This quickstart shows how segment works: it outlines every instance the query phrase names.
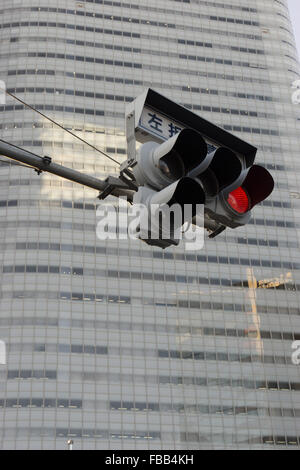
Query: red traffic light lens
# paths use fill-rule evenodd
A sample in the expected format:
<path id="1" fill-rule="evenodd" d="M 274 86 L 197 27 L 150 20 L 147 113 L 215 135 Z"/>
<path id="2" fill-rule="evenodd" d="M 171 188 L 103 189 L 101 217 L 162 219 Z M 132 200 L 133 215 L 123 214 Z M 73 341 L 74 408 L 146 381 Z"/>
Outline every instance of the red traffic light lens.
<path id="1" fill-rule="evenodd" d="M 246 213 L 249 209 L 250 204 L 249 203 L 249 199 L 247 194 L 243 188 L 241 186 L 230 193 L 229 193 L 227 201 L 230 206 L 237 212 L 241 214 Z"/>

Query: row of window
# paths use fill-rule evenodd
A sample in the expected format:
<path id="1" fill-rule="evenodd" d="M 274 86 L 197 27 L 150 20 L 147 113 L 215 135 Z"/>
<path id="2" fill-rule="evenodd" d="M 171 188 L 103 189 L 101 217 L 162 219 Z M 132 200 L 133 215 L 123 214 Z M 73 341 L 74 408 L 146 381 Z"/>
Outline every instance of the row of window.
<path id="1" fill-rule="evenodd" d="M 255 128 L 240 126 L 232 125 L 228 125 L 226 124 L 222 127 L 226 130 L 240 132 L 257 134 L 268 135 L 279 136 L 280 132 L 276 130 L 269 129 Z"/>
<path id="2" fill-rule="evenodd" d="M 120 46 L 112 44 L 105 44 L 93 41 L 87 41 L 72 39 L 58 38 L 46 36 L 45 37 L 33 36 L 10 36 L 9 41 L 13 43 L 18 42 L 30 41 L 53 42 L 68 44 L 73 44 L 77 46 L 82 46 L 96 48 L 112 49 L 134 53 L 138 53 L 174 57 L 178 57 L 177 53 L 142 48 L 138 48 L 126 46 Z M 207 48 L 213 48 L 232 51 L 242 53 L 264 55 L 265 51 L 261 49 L 241 47 L 239 46 L 234 46 L 218 43 L 204 42 L 166 37 L 159 36 L 160 41 L 173 42 L 179 44 Z M 140 34 L 140 39 L 157 40 L 157 36 L 146 34 Z"/>
<path id="3" fill-rule="evenodd" d="M 44 188 L 48 186 L 54 188 L 78 188 L 78 183 L 74 183 L 71 181 L 61 179 L 55 180 L 56 179 L 50 180 L 46 180 L 42 178 L 29 179 L 25 178 L 26 179 L 20 179 L 1 181 L 0 179 L 0 188 L 7 188 L 11 186 L 41 186 Z M 0 161 L 0 166 L 6 166 L 1 164 L 6 162 Z M 86 168 L 86 166 L 83 167 Z"/>
<path id="4" fill-rule="evenodd" d="M 106 14 L 93 12 L 89 12 L 85 10 L 75 10 L 62 8 L 44 7 L 30 7 L 24 10 L 54 13 L 89 17 L 108 20 L 119 21 L 123 23 L 129 23 L 148 25 L 160 27 L 166 27 L 176 29 L 180 29 L 185 28 L 185 25 L 177 25 L 179 24 L 161 22 L 153 20 L 146 20 L 138 18 L 122 16 L 117 16 L 113 14 Z M 177 13 L 181 16 L 195 17 L 212 21 L 216 21 L 254 26 L 260 26 L 259 22 L 250 20 L 209 15 L 189 11 L 177 11 L 173 9 L 157 8 L 151 6 L 139 5 L 139 10 L 143 10 L 155 12 L 158 11 L 165 14 L 175 14 Z M 113 6 L 124 7 L 123 3 L 117 2 L 111 2 Z M 192 30 L 197 31 L 201 31 L 201 29 L 193 26 Z M 133 4 L 128 7 L 132 9 Z"/>
<path id="5" fill-rule="evenodd" d="M 278 364 L 292 365 L 291 355 L 274 356 L 263 354 L 245 354 L 239 353 L 203 351 L 192 351 L 162 350 L 158 350 L 158 356 L 159 358 L 201 361 L 233 362 L 248 363 Z M 121 348 L 122 350 L 125 348 Z"/>
<path id="6" fill-rule="evenodd" d="M 78 131 L 87 133 L 102 134 L 118 136 L 124 137 L 125 135 L 124 131 L 117 128 L 99 127 L 95 125 L 87 123 L 87 124 L 82 123 L 78 124 L 61 123 L 62 126 L 68 130 L 73 131 Z M 57 125 L 55 123 L 47 121 L 42 121 L 38 122 L 32 120 L 28 122 L 25 121 L 0 123 L 0 129 L 6 130 L 9 129 L 17 129 L 28 128 L 33 129 L 37 128 L 44 129 L 57 129 Z M 14 88 L 15 92 L 18 92 L 18 88 Z M 13 89 L 8 89 L 8 92 L 12 92 Z M 32 88 L 28 88 L 29 91 Z"/>
<path id="7" fill-rule="evenodd" d="M 161 433 L 152 431 L 125 431 L 127 430 L 113 432 L 101 429 L 78 429 L 62 428 L 32 427 L 25 428 L 21 427 L 16 428 L 4 428 L 3 432 L 7 440 L 9 437 L 22 438 L 22 441 L 30 436 L 31 439 L 37 438 L 40 439 L 44 437 L 53 438 L 68 438 L 66 437 L 79 438 L 104 439 L 132 439 L 136 440 L 141 439 L 154 439 L 161 440 Z"/>
<path id="8" fill-rule="evenodd" d="M 200 72 L 197 70 L 186 69 L 169 66 L 169 67 L 151 64 L 143 64 L 139 62 L 135 62 L 119 60 L 113 60 L 100 57 L 91 57 L 78 55 L 49 52 L 35 52 L 30 51 L 28 52 L 16 52 L 13 54 L 14 58 L 23 58 L 27 57 L 32 58 L 63 59 L 65 61 L 69 60 L 90 63 L 116 66 L 117 67 L 125 67 L 171 73 L 182 74 L 184 73 L 190 75 L 199 76 Z M 221 64 L 226 65 L 267 70 L 267 67 L 247 62 L 234 61 L 225 59 L 220 59 L 212 57 L 204 57 L 180 54 L 176 57 L 183 59 L 190 60 L 203 61 L 209 63 Z M 236 76 L 230 79 L 233 80 L 240 80 L 253 82 L 261 79 L 249 77 Z M 5 53 L 0 56 L 2 59 L 11 58 L 11 53 Z M 268 80 L 264 79 L 265 84 Z M 229 76 L 224 76 L 228 79 Z"/>
<path id="9" fill-rule="evenodd" d="M 299 248 L 299 245 L 297 241 L 284 240 L 264 239 L 252 238 L 230 237 L 226 236 L 226 241 L 233 242 L 241 244 L 257 246 L 281 247 L 298 248 Z"/>
<path id="10" fill-rule="evenodd" d="M 98 330 L 111 330 L 134 331 L 161 333 L 171 333 L 177 335 L 206 336 L 216 337 L 219 336 L 234 338 L 246 338 L 253 337 L 257 338 L 258 332 L 261 339 L 284 340 L 293 341 L 300 340 L 300 333 L 260 330 L 259 332 L 255 329 L 245 329 L 227 328 L 198 326 L 179 325 L 147 323 L 117 321 L 107 320 L 109 321 L 99 320 L 77 320 L 61 318 L 47 317 L 0 317 L 0 327 L 25 326 L 66 327 L 84 329 L 88 328 Z"/>
<path id="11" fill-rule="evenodd" d="M 293 228 L 299 228 L 300 226 L 298 223 L 285 220 L 276 220 L 268 219 L 252 218 L 249 222 L 249 224 L 255 225 L 270 226 L 276 227 Z"/>
<path id="12" fill-rule="evenodd" d="M 83 354 L 102 355 L 106 355 L 110 352 L 112 354 L 117 353 L 117 348 L 112 348 L 109 352 L 108 347 L 104 346 L 100 346 L 77 344 L 45 344 L 41 343 L 37 344 L 19 343 L 7 343 L 7 349 L 9 353 L 18 352 L 41 352 Z"/>
<path id="13" fill-rule="evenodd" d="M 74 399 L 38 398 L 25 399 L 23 398 L 10 398 L 8 399 L 0 399 L 0 408 L 21 408 L 25 407 L 36 408 L 70 408 L 74 409 L 78 408 L 82 409 L 82 400 Z"/>
<path id="14" fill-rule="evenodd" d="M 216 58 L 206 57 L 179 53 L 177 57 L 180 59 L 183 59 L 204 62 L 213 63 L 227 65 L 243 67 L 260 69 L 262 70 L 266 70 L 269 68 L 264 65 L 257 63 L 243 62 L 235 60 Z"/>
<path id="15" fill-rule="evenodd" d="M 47 187 L 74 188 L 78 188 L 78 183 L 74 183 L 70 181 L 64 180 L 47 180 L 40 178 L 36 179 L 12 179 L 4 181 L 0 181 L 0 187 L 5 188 L 13 186 L 36 186 Z M 2 162 L 0 161 L 0 167 Z"/>
<path id="16" fill-rule="evenodd" d="M 276 101 L 276 98 L 272 97 L 273 96 L 261 95 L 252 94 L 241 92 L 234 92 L 218 90 L 206 88 L 193 87 L 187 86 L 179 86 L 178 89 L 182 91 L 190 92 L 199 94 L 209 94 L 223 96 L 229 96 L 237 98 L 245 99 L 249 99 L 261 101 L 266 101 L 270 102 L 272 101 Z"/>
<path id="17" fill-rule="evenodd" d="M 47 146 L 58 148 L 67 148 L 79 151 L 86 149 L 86 144 L 77 144 L 69 142 L 56 141 L 52 140 L 51 141 L 29 140 L 23 140 L 21 141 L 14 141 L 15 145 L 24 146 L 40 147 Z M 126 149 L 118 147 L 104 147 L 103 151 L 120 155 L 126 155 Z M 68 165 L 74 168 L 88 168 L 92 169 L 96 167 L 91 165 L 90 164 L 90 168 L 87 163 L 81 162 L 72 162 Z M 103 171 L 103 164 L 97 165 L 98 169 Z M 79 112 L 86 112 L 90 110 L 84 110 L 80 108 L 73 108 L 75 109 L 79 109 Z M 113 113 L 105 112 L 105 116 L 112 114 L 117 115 L 120 113 Z M 64 111 L 71 112 L 71 108 L 64 108 Z M 35 109 L 41 109 L 38 104 Z M 46 104 L 43 108 L 49 108 Z M 0 109 L 1 112 L 1 106 Z"/>
<path id="18" fill-rule="evenodd" d="M 86 109 L 77 107 L 67 106 L 50 105 L 40 104 L 36 104 L 35 107 L 36 110 L 45 111 L 50 111 L 65 112 L 74 114 L 80 114 L 92 116 L 104 116 L 116 118 L 124 118 L 124 113 L 113 112 L 106 110 L 98 109 L 92 108 L 94 109 Z M 24 104 L 18 105 L 8 105 L 0 106 L 0 112 L 15 111 L 26 110 L 27 108 Z M 36 144 L 32 143 L 26 145 L 39 146 Z M 53 146 L 51 141 L 47 145 Z M 44 144 L 39 144 L 40 146 Z M 59 146 L 62 147 L 62 145 Z"/>
<path id="19" fill-rule="evenodd" d="M 16 370 L 0 371 L 0 380 L 7 380 L 31 379 L 40 380 L 63 380 L 68 382 L 83 381 L 97 382 L 97 381 L 113 383 L 124 383 L 172 385 L 182 386 L 217 387 L 223 389 L 224 387 L 237 388 L 241 388 L 249 390 L 272 391 L 287 391 L 300 392 L 300 382 L 295 382 L 260 379 L 252 380 L 246 377 L 238 379 L 225 377 L 198 377 L 194 375 L 190 376 L 155 375 L 133 374 L 128 373 L 124 374 L 101 372 L 74 371 L 68 372 L 63 372 L 62 375 L 55 370 L 47 370 L 27 369 L 25 370 Z"/>
<path id="20" fill-rule="evenodd" d="M 261 49 L 256 49 L 237 46 L 236 46 L 208 43 L 200 41 L 181 39 L 177 39 L 178 44 L 191 45 L 191 46 L 202 47 L 214 48 L 217 47 L 223 49 L 228 49 L 232 51 L 246 53 L 262 55 L 266 54 L 265 53 L 265 51 Z"/>
<path id="21" fill-rule="evenodd" d="M 80 96 L 95 99 L 102 99 L 115 101 L 119 101 L 124 103 L 133 101 L 134 97 L 91 92 L 71 89 L 52 88 L 32 87 L 21 87 L 17 88 L 13 88 L 6 90 L 9 92 L 14 94 L 25 93 L 36 93 L 57 94 L 61 94 L 73 96 Z M 262 112 L 216 107 L 184 103 L 180 103 L 188 109 L 221 113 L 227 114 L 266 118 L 274 119 L 276 115 L 268 113 Z"/>
<path id="22" fill-rule="evenodd" d="M 30 70 L 17 69 L 19 70 L 8 70 L 8 76 L 21 75 L 49 75 L 63 77 L 76 78 L 95 81 L 106 81 L 110 83 L 118 83 L 141 86 L 149 86 L 168 89 L 175 89 L 180 91 L 191 92 L 199 94 L 209 94 L 221 96 L 229 96 L 244 99 L 251 99 L 261 101 L 277 101 L 276 98 L 265 95 L 259 95 L 240 92 L 234 92 L 205 88 L 193 87 L 160 83 L 156 82 L 151 82 L 114 76 L 105 76 L 93 75 L 75 72 L 70 72 L 54 70 L 28 69 Z"/>
<path id="23" fill-rule="evenodd" d="M 114 6 L 117 7 L 121 7 L 133 9 L 143 9 L 145 10 L 172 13 L 177 13 L 184 16 L 192 16 L 192 17 L 198 13 L 172 10 L 166 10 L 161 8 L 149 7 L 145 5 L 139 5 L 131 3 L 121 2 L 110 0 L 83 0 L 83 2 Z M 192 0 L 192 2 L 189 0 L 172 0 L 174 1 L 188 3 L 194 3 L 198 4 L 202 6 L 214 7 L 226 9 L 236 10 L 246 12 L 251 12 L 255 13 L 259 11 L 254 8 L 240 6 L 236 5 L 232 5 L 223 3 L 218 3 L 209 1 L 197 0 Z"/>
<path id="24" fill-rule="evenodd" d="M 291 208 L 293 207 L 291 203 L 290 202 L 278 201 L 270 200 L 266 200 L 259 203 L 263 206 L 268 207 L 287 208 Z M 278 168 L 275 168 L 276 166 L 281 167 L 283 166 L 281 165 L 271 165 L 273 170 L 278 170 Z M 268 168 L 268 165 L 260 165 L 267 168 Z M 281 171 L 280 169 L 279 171 Z"/>
<path id="25" fill-rule="evenodd" d="M 110 431 L 102 429 L 88 428 L 59 428 L 35 427 L 19 427 L 14 429 L 5 428 L 3 432 L 7 440 L 10 437 L 14 439 L 22 438 L 22 442 L 30 436 L 31 439 L 54 438 L 61 438 L 94 439 L 101 439 L 112 440 L 116 439 L 123 440 L 156 440 L 169 442 L 180 441 L 186 443 L 194 442 L 197 443 L 219 445 L 258 445 L 283 446 L 295 446 L 300 445 L 300 437 L 289 435 L 268 435 L 250 436 L 247 434 L 229 434 L 203 433 L 201 434 L 194 432 L 167 433 L 165 437 L 160 432 L 154 431 L 135 431 L 123 429 L 123 430 Z"/>
<path id="26" fill-rule="evenodd" d="M 295 166 L 293 165 L 288 166 L 288 165 L 273 163 L 264 163 L 260 162 L 260 165 L 265 167 L 267 169 L 278 171 L 286 171 L 295 169 Z M 298 166 L 296 166 L 297 170 L 298 168 Z M 300 166 L 299 169 L 300 171 Z"/>
<path id="27" fill-rule="evenodd" d="M 40 379 L 56 380 L 57 378 L 57 371 L 55 370 L 33 370 L 29 369 L 31 370 L 9 370 L 5 373 L 0 371 L 0 378 L 9 380 L 16 379 L 33 379 L 42 380 Z"/>
<path id="28" fill-rule="evenodd" d="M 78 354 L 101 355 L 133 356 L 144 357 L 153 357 L 173 359 L 201 361 L 206 361 L 252 363 L 275 364 L 280 364 L 291 365 L 291 355 L 273 356 L 275 355 L 235 353 L 216 351 L 186 351 L 155 349 L 148 349 L 125 347 L 112 347 L 77 344 L 48 344 L 40 343 L 36 344 L 24 343 L 8 343 L 7 348 L 9 353 L 22 352 L 22 353 L 31 352 L 60 353 Z"/>
<path id="29" fill-rule="evenodd" d="M 203 105 L 183 103 L 182 105 L 188 109 L 199 111 L 213 112 L 226 114 L 237 115 L 252 117 L 258 117 L 262 118 L 275 119 L 277 115 L 273 114 L 262 112 L 247 110 L 240 110 L 232 108 L 224 108 L 220 107 Z M 259 130 L 250 128 L 253 133 L 260 133 L 272 135 L 279 135 L 278 131 L 274 131 L 265 129 L 261 129 L 261 132 L 256 132 Z"/>
<path id="30" fill-rule="evenodd" d="M 206 404 L 166 403 L 118 401 L 110 401 L 110 409 L 112 410 L 142 412 L 150 412 L 154 411 L 159 412 L 170 412 L 187 413 L 208 414 L 212 415 L 216 414 L 221 415 L 240 415 L 259 416 L 282 417 L 300 417 L 300 409 L 282 408 L 272 408 L 249 406 L 231 406 Z M 15 404 L 18 401 L 15 399 L 11 401 Z M 24 400 L 25 404 L 31 400 Z M 41 403 L 43 399 L 39 399 L 39 403 Z"/>
<path id="31" fill-rule="evenodd" d="M 20 427 L 11 429 L 4 428 L 5 437 L 22 438 L 23 441 L 30 436 L 31 439 L 37 438 L 40 439 L 44 437 L 52 438 L 56 438 L 98 439 L 104 439 L 109 440 L 114 439 L 127 440 L 138 440 L 143 439 L 152 440 L 166 440 L 166 442 L 175 441 L 188 442 L 195 442 L 205 444 L 248 445 L 295 446 L 300 445 L 300 437 L 289 435 L 268 435 L 250 436 L 247 434 L 238 434 L 240 435 L 229 434 L 203 433 L 201 434 L 194 432 L 167 433 L 164 439 L 160 432 L 154 431 L 131 431 L 125 429 L 121 431 L 110 431 L 102 429 L 70 428 L 59 428 L 33 427 L 24 428 Z"/>
<path id="32" fill-rule="evenodd" d="M 246 67 L 250 67 L 264 70 L 268 69 L 265 65 L 239 61 L 226 59 L 205 57 L 205 56 L 188 55 L 175 52 L 132 47 L 113 44 L 109 44 L 94 42 L 88 42 L 80 40 L 60 38 L 55 38 L 44 36 L 26 36 L 19 36 L 21 37 L 12 36 L 9 41 L 14 43 L 19 42 L 47 42 L 47 43 L 51 42 L 67 44 L 73 44 L 77 46 L 81 46 L 128 52 L 135 54 L 147 54 L 179 59 L 184 59 L 228 65 Z M 203 45 L 203 47 L 213 47 L 212 43 L 198 43 Z M 223 45 L 221 49 L 228 49 L 228 47 Z M 255 53 L 256 49 L 249 49 L 253 53 Z M 234 48 L 237 50 L 240 48 L 236 47 Z M 233 46 L 229 49 L 233 50 Z M 76 60 L 80 60 L 77 57 Z"/>
<path id="33" fill-rule="evenodd" d="M 16 94 L 23 93 L 38 93 L 55 94 L 57 95 L 62 94 L 74 96 L 79 96 L 88 98 L 109 100 L 125 102 L 130 102 L 134 100 L 134 98 L 130 96 L 118 95 L 101 93 L 97 93 L 88 91 L 83 91 L 76 89 L 68 89 L 45 87 L 19 87 L 17 88 L 11 88 L 7 90 L 10 93 Z"/>
<path id="34" fill-rule="evenodd" d="M 244 304 L 229 303 L 189 300 L 184 300 L 179 298 L 175 299 L 162 299 L 158 300 L 151 297 L 142 297 L 126 296 L 110 294 L 101 294 L 85 292 L 65 292 L 51 291 L 14 290 L 12 291 L 3 291 L 0 294 L 0 299 L 15 299 L 24 300 L 29 299 L 58 300 L 62 301 L 91 302 L 111 304 L 127 304 L 153 306 L 157 307 L 183 309 L 209 310 L 226 312 L 230 312 L 234 311 L 240 313 L 248 313 L 248 306 Z M 256 304 L 258 314 L 300 315 L 300 308 L 285 306 Z"/>
<path id="35" fill-rule="evenodd" d="M 287 261 L 273 261 L 254 258 L 254 259 L 222 256 L 187 254 L 163 253 L 158 251 L 132 250 L 113 248 L 107 248 L 103 246 L 87 245 L 81 245 L 62 243 L 32 242 L 10 242 L 6 243 L 0 243 L 0 250 L 38 250 L 75 252 L 79 253 L 94 254 L 114 255 L 119 257 L 123 255 L 132 257 L 135 256 L 157 259 L 172 259 L 207 263 L 228 264 L 243 266 L 257 266 L 279 268 L 294 270 L 300 270 L 300 263 Z"/>
<path id="36" fill-rule="evenodd" d="M 282 158 L 282 153 L 284 152 L 282 147 L 273 145 L 266 145 L 258 143 L 257 146 L 258 149 L 265 152 L 269 152 L 273 154 L 276 153 L 280 155 L 280 158 Z"/>
<path id="37" fill-rule="evenodd" d="M 107 175 L 107 172 L 112 172 L 119 173 L 118 169 L 116 165 L 109 164 L 104 165 L 103 163 L 99 164 L 93 164 L 77 161 L 73 161 L 68 163 L 68 168 L 78 169 L 82 170 L 85 169 L 93 172 L 95 176 L 97 175 L 98 177 L 104 173 Z M 0 159 L 0 167 L 18 167 L 27 168 L 24 165 L 15 161 L 7 159 L 6 161 Z M 53 186 L 57 186 L 73 188 L 78 188 L 78 183 L 72 183 L 69 181 L 64 181 L 63 185 L 57 183 L 60 181 L 55 182 L 54 179 L 51 184 Z M 107 147 L 102 149 L 109 153 L 120 154 L 124 154 L 124 149 L 113 147 Z M 77 151 L 80 150 L 84 150 L 85 146 L 82 144 L 70 144 L 70 148 Z M 36 185 L 44 183 L 39 183 L 39 180 L 32 179 L 28 184 L 24 183 L 25 186 Z M 62 145 L 59 145 L 59 141 L 54 143 L 57 144 L 57 148 L 62 148 Z M 20 145 L 27 145 L 24 143 L 29 141 L 22 141 Z M 31 171 L 34 168 L 28 167 Z M 23 186 L 22 182 L 20 185 Z"/>
<path id="38" fill-rule="evenodd" d="M 300 409 L 282 408 L 272 408 L 248 406 L 233 406 L 196 404 L 172 403 L 168 403 L 117 401 L 110 401 L 107 405 L 107 409 L 114 411 L 145 412 L 158 412 L 162 413 L 169 412 L 173 412 L 189 414 L 189 413 L 217 415 L 231 415 L 281 417 L 300 417 Z M 51 408 L 90 409 L 88 408 L 98 409 L 98 404 L 96 401 L 92 402 L 88 402 L 86 407 L 81 399 L 35 398 L 9 398 L 5 399 L 0 399 L 0 408 Z"/>
<path id="39" fill-rule="evenodd" d="M 201 434 L 194 432 L 187 432 L 185 433 L 181 432 L 181 441 L 186 442 L 199 442 L 203 444 L 215 444 L 223 445 L 221 444 L 230 445 L 261 445 L 284 446 L 296 446 L 300 445 L 300 437 L 296 436 L 288 435 L 290 436 L 282 435 L 274 435 L 252 436 L 240 434 L 238 436 L 234 435 L 222 434 L 213 434 L 211 435 Z"/>
<path id="40" fill-rule="evenodd" d="M 33 220 L 28 219 L 24 220 L 16 220 L 0 222 L 0 228 L 3 230 L 7 229 L 28 228 L 47 228 L 63 230 L 84 231 L 90 231 L 95 232 L 95 224 L 68 222 L 41 220 Z M 298 241 L 267 239 L 234 237 L 226 235 L 225 239 L 220 238 L 223 242 L 230 243 L 257 246 L 268 247 L 272 248 L 276 247 L 295 248 L 299 248 Z M 186 260 L 184 253 L 174 255 L 171 253 L 165 253 L 161 258 L 168 259 Z M 130 256 L 136 256 L 149 257 L 148 252 L 134 250 L 130 250 Z M 52 181 L 50 186 L 61 186 L 61 182 L 63 187 L 71 187 L 74 183 L 60 181 L 56 182 Z M 128 256 L 128 251 L 119 247 L 118 256 Z M 197 261 L 195 254 L 191 256 L 187 254 L 187 261 Z"/>
<path id="41" fill-rule="evenodd" d="M 0 208 L 7 207 L 18 207 L 23 206 L 40 207 L 44 207 L 48 208 L 50 207 L 67 208 L 71 208 L 85 210 L 91 210 L 96 211 L 97 207 L 95 203 L 87 203 L 75 202 L 71 200 L 70 201 L 54 200 L 44 200 L 25 199 L 21 200 L 4 200 L 0 201 Z"/>
<path id="42" fill-rule="evenodd" d="M 195 276 L 188 276 L 180 274 L 170 274 L 147 272 L 141 272 L 104 269 L 98 269 L 75 267 L 44 265 L 33 265 L 10 265 L 0 266 L 0 273 L 6 274 L 17 273 L 62 274 L 62 275 L 83 276 L 104 277 L 111 278 L 137 280 L 147 280 L 154 281 L 191 284 L 218 286 L 227 286 L 239 288 L 249 288 L 249 284 L 247 280 L 219 278 Z M 293 283 L 291 279 L 284 279 L 279 277 L 261 284 L 258 283 L 257 288 L 277 289 L 293 291 L 300 290 L 300 284 Z"/>

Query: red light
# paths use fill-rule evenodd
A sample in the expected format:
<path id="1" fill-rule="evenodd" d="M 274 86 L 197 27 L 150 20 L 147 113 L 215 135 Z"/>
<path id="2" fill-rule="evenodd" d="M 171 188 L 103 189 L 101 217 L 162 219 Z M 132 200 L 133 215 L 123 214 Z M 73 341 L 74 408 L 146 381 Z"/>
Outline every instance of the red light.
<path id="1" fill-rule="evenodd" d="M 249 201 L 248 196 L 244 189 L 241 186 L 230 193 L 227 200 L 230 206 L 237 212 L 242 214 L 248 211 L 249 207 Z"/>

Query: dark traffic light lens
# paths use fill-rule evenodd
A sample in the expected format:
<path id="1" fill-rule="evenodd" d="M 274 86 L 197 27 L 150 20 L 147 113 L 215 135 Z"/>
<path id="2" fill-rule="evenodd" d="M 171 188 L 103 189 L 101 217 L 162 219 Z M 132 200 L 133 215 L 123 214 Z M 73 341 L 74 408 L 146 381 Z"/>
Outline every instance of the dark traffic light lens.
<path id="1" fill-rule="evenodd" d="M 180 178 L 184 176 L 185 172 L 184 164 L 183 163 L 180 157 L 177 153 L 177 152 L 172 151 L 174 152 L 169 152 L 166 156 L 160 159 L 158 163 L 158 166 L 162 173 L 166 176 L 171 180 L 175 181 Z"/>
<path id="2" fill-rule="evenodd" d="M 249 199 L 247 194 L 243 188 L 239 187 L 230 193 L 229 194 L 227 201 L 230 206 L 237 212 L 241 214 L 246 213 L 249 209 L 250 204 L 249 203 Z"/>

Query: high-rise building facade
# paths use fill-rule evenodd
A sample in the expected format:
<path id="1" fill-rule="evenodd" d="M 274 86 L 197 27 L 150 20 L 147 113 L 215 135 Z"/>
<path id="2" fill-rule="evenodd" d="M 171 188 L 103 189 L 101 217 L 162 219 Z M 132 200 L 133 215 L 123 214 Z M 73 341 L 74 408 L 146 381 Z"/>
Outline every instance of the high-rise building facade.
<path id="1" fill-rule="evenodd" d="M 162 251 L 137 241 L 116 240 L 100 241 L 96 236 L 98 193 L 45 173 L 40 175 L 1 156 L 0 167 L 0 246 L 1 258 L 0 339 L 7 345 L 7 365 L 0 365 L 0 449 L 64 449 L 71 438 L 76 449 L 293 449 L 300 446 L 300 372 L 295 341 L 300 340 L 300 256 L 299 252 L 300 194 L 299 130 L 300 106 L 295 98 L 300 71 L 286 0 L 181 0 L 80 0 L 27 0 L 0 1 L 0 78 L 12 93 L 121 162 L 127 157 L 124 129 L 125 106 L 149 86 L 259 148 L 256 161 L 268 168 L 277 182 L 272 197 L 254 209 L 252 222 L 245 227 L 226 231 L 214 240 L 206 240 L 204 249 L 198 252 L 185 252 L 183 246 Z M 118 166 L 10 96 L 1 107 L 1 138 L 70 167 L 101 178 L 118 174 Z"/>

